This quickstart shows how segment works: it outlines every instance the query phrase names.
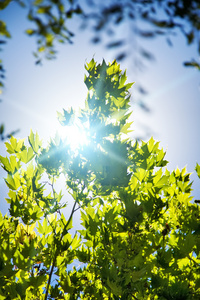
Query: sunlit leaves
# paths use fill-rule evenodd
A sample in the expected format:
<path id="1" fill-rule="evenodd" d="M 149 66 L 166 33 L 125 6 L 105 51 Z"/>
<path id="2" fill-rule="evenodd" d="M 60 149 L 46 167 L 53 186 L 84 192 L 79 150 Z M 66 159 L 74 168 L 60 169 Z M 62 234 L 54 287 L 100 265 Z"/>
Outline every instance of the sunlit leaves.
<path id="1" fill-rule="evenodd" d="M 85 106 L 77 113 L 71 108 L 58 115 L 61 122 L 67 127 L 77 120 L 82 121 L 83 130 L 87 133 L 88 143 L 80 145 L 75 152 L 70 145 L 57 136 L 44 146 L 37 133 L 30 132 L 28 140 L 18 140 L 13 137 L 5 144 L 9 156 L 0 158 L 1 165 L 7 173 L 5 181 L 9 189 L 7 200 L 10 217 L 0 215 L 0 298 L 19 299 L 145 299 L 199 299 L 200 295 L 199 257 L 200 253 L 200 208 L 198 200 L 192 203 L 190 174 L 183 168 L 170 172 L 166 167 L 165 152 L 153 138 L 146 142 L 132 141 L 128 135 L 130 123 L 129 101 L 130 101 L 129 89 L 131 85 L 126 84 L 126 72 L 122 73 L 117 63 L 108 64 L 104 61 L 99 65 L 93 60 L 86 65 L 87 74 L 85 80 L 88 90 Z M 73 199 L 73 207 L 67 206 L 68 194 L 61 192 L 60 185 L 63 179 Z M 80 210 L 80 219 L 81 227 L 77 226 L 76 211 Z M 196 172 L 200 178 L 200 166 L 196 164 Z"/>
<path id="2" fill-rule="evenodd" d="M 126 73 L 122 73 L 116 61 L 111 64 L 106 65 L 105 61 L 100 65 L 95 65 L 94 58 L 86 65 L 86 69 L 90 76 L 85 76 L 85 80 L 84 80 L 88 90 L 95 89 L 95 93 L 96 97 L 100 100 L 107 95 L 106 98 L 111 99 L 111 111 L 116 111 L 119 107 L 120 109 L 125 108 L 123 109 L 130 107 L 128 106 L 129 98 L 128 100 L 129 93 L 127 93 L 132 84 L 124 85 L 126 78 Z M 108 105 L 105 110 L 109 109 Z"/>
<path id="3" fill-rule="evenodd" d="M 7 152 L 11 154 L 15 153 L 20 152 L 20 151 L 24 146 L 24 140 L 18 140 L 12 136 L 9 141 L 10 142 L 5 142 L 5 144 L 7 148 Z"/>

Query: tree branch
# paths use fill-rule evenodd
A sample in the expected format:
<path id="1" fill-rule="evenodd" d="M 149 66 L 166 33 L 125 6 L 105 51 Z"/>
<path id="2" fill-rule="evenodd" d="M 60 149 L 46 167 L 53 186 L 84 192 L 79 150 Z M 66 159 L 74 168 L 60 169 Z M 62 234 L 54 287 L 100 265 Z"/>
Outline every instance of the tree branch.
<path id="1" fill-rule="evenodd" d="M 49 274 L 49 278 L 48 281 L 45 295 L 45 299 L 43 300 L 47 300 L 49 290 L 50 282 L 51 284 L 51 279 L 55 265 L 56 264 L 57 252 L 58 249 L 56 247 L 55 253 L 52 264 L 51 269 Z M 75 200 L 72 210 L 66 225 L 65 226 L 62 233 L 60 239 L 60 243 L 63 237 L 63 233 L 68 226 L 72 218 L 74 213 L 77 210 L 75 209 L 77 202 L 77 200 Z"/>

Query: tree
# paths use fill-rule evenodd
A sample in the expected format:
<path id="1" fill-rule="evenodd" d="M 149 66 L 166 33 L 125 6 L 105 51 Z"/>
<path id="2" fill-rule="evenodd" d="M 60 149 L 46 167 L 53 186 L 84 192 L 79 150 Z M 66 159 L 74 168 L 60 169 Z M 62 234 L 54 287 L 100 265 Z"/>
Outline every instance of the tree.
<path id="1" fill-rule="evenodd" d="M 199 31 L 200 27 L 199 16 L 200 9 L 198 0 L 189 1 L 183 0 L 172 0 L 164 1 L 156 0 L 152 1 L 125 0 L 99 1 L 87 0 L 83 1 L 75 0 L 62 1 L 48 0 L 40 0 L 27 3 L 27 1 L 19 0 L 3 0 L 0 4 L 0 10 L 5 10 L 12 2 L 16 2 L 26 11 L 28 20 L 31 22 L 30 28 L 25 28 L 26 34 L 36 39 L 37 49 L 33 52 L 36 59 L 36 64 L 41 64 L 44 58 L 49 59 L 54 59 L 57 54 L 57 43 L 73 43 L 75 32 L 70 29 L 70 19 L 77 17 L 77 21 L 82 28 L 89 28 L 93 33 L 92 42 L 96 44 L 101 42 L 105 44 L 106 49 L 116 49 L 116 57 L 117 61 L 130 57 L 134 63 L 134 67 L 140 70 L 144 64 L 144 60 L 154 60 L 154 55 L 148 49 L 144 47 L 142 41 L 133 45 L 133 40 L 137 37 L 147 40 L 165 36 L 168 44 L 172 46 L 174 35 L 178 32 L 184 35 L 187 41 L 188 45 L 195 44 L 197 47 L 197 53 L 200 54 L 200 48 Z M 13 33 L 9 32 L 9 25 L 0 19 L 0 35 L 3 37 L 0 41 L 0 45 L 4 46 Z M 131 33 L 131 39 L 127 37 L 118 35 L 118 29 L 120 25 L 128 25 Z M 4 86 L 5 78 L 5 69 L 2 60 L 0 60 L 0 94 Z M 194 58 L 184 62 L 185 66 L 196 67 L 199 71 L 200 67 L 199 62 Z M 4 140 L 18 130 L 5 135 L 4 124 L 0 124 L 0 139 Z M 147 112 L 150 110 L 147 104 L 142 100 L 138 98 L 137 102 L 140 107 Z M 139 85 L 138 92 L 142 95 L 147 93 L 145 87 Z M 106 42 L 105 35 L 109 38 L 109 43 Z"/>
<path id="2" fill-rule="evenodd" d="M 9 215 L 0 216 L 0 278 L 1 282 L 0 293 L 1 299 L 156 299 L 200 299 L 200 277 L 199 273 L 200 253 L 200 217 L 199 199 L 192 203 L 191 191 L 192 183 L 186 169 L 169 172 L 166 167 L 165 152 L 159 148 L 159 143 L 152 138 L 147 142 L 133 142 L 128 136 L 131 124 L 127 121 L 130 115 L 129 106 L 130 95 L 128 91 L 132 84 L 126 84 L 126 72 L 122 72 L 116 61 L 110 64 L 98 64 L 92 59 L 86 66 L 87 74 L 84 81 L 89 91 L 83 108 L 77 113 L 71 108 L 58 115 L 61 124 L 72 130 L 74 123 L 87 137 L 87 142 L 73 149 L 68 138 L 62 140 L 57 136 L 49 142 L 48 146 L 44 146 L 37 133 L 30 132 L 27 143 L 23 140 L 18 140 L 13 137 L 5 143 L 9 157 L 0 157 L 1 165 L 7 173 L 6 183 L 9 188 L 7 201 L 9 205 Z M 64 214 L 63 209 L 68 206 L 67 197 L 59 188 L 59 180 L 64 177 L 66 189 L 73 198 L 72 210 Z M 81 230 L 72 227 L 78 211 L 81 215 Z M 196 170 L 200 178 L 200 167 L 197 163 Z"/>

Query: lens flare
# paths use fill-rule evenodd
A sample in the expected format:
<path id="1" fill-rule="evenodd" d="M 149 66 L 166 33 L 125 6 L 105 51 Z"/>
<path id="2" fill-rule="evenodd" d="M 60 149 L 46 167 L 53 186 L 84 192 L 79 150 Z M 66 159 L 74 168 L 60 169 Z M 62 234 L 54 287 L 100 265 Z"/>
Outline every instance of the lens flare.
<path id="1" fill-rule="evenodd" d="M 57 131 L 60 137 L 67 142 L 67 145 L 68 143 L 73 151 L 81 146 L 88 144 L 88 138 L 86 132 L 83 127 L 76 124 L 72 124 L 74 125 L 66 126 L 60 126 L 60 127 Z"/>

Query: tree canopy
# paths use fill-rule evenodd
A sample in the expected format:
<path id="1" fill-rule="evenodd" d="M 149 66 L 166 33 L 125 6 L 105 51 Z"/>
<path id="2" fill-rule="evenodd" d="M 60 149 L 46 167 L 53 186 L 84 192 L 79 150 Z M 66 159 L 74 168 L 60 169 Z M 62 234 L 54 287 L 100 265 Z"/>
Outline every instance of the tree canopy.
<path id="1" fill-rule="evenodd" d="M 129 89 L 132 84 L 126 82 L 126 72 L 122 72 L 117 62 L 97 64 L 93 59 L 85 65 L 87 72 L 84 80 L 88 90 L 85 107 L 76 112 L 71 108 L 58 114 L 59 121 L 69 131 L 76 125 L 87 137 L 86 142 L 73 149 L 68 138 L 62 139 L 58 136 L 50 140 L 47 146 L 43 145 L 38 133 L 31 132 L 27 140 L 12 138 L 5 143 L 8 154 L 7 158 L 0 156 L 1 165 L 7 173 L 5 181 L 10 191 L 6 200 L 9 205 L 9 213 L 4 216 L 0 213 L 0 299 L 143 299 L 177 299 L 200 299 L 200 215 L 199 200 L 192 201 L 192 183 L 186 169 L 169 171 L 164 151 L 159 147 L 159 143 L 152 138 L 147 142 L 132 141 L 128 134 L 130 130 L 130 96 Z M 76 228 L 76 215 L 80 212 L 81 229 Z M 59 180 L 64 178 L 66 191 L 60 189 Z M 69 194 L 73 197 L 72 209 L 68 202 Z M 200 178 L 200 167 L 197 163 L 196 170 Z"/>

